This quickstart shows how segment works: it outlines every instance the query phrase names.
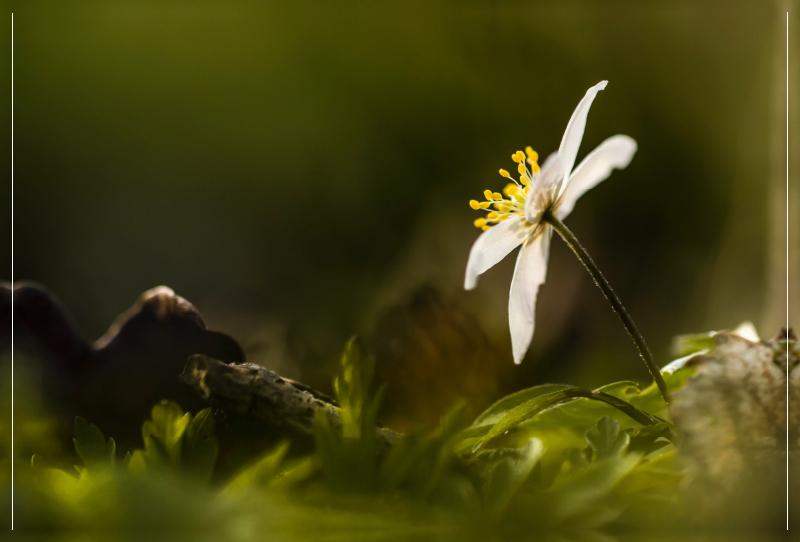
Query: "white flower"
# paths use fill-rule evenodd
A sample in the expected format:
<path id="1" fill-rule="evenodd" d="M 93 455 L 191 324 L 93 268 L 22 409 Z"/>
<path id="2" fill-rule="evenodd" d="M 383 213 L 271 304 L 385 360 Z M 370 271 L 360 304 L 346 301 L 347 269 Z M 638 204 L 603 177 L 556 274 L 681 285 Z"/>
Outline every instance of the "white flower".
<path id="1" fill-rule="evenodd" d="M 514 361 L 519 364 L 527 350 L 534 334 L 535 304 L 539 287 L 545 281 L 551 233 L 551 225 L 541 220 L 548 209 L 561 221 L 572 211 L 577 200 L 582 194 L 608 177 L 614 168 L 624 169 L 630 162 L 637 148 L 636 142 L 628 136 L 616 135 L 606 139 L 572 171 L 583 135 L 588 112 L 597 93 L 606 87 L 607 81 L 603 81 L 588 90 L 574 112 L 567 126 L 558 151 L 550 155 L 539 169 L 538 156 L 530 147 L 511 156 L 518 165 L 519 182 L 504 170 L 500 170 L 501 175 L 512 180 L 504 190 L 507 200 L 498 192 L 485 191 L 486 202 L 471 200 L 470 207 L 489 211 L 488 215 L 475 221 L 475 225 L 484 230 L 471 248 L 466 272 L 465 287 L 468 291 L 476 287 L 478 277 L 501 260 L 519 245 L 523 245 L 518 257 L 511 285 L 509 304 L 509 321 Z"/>

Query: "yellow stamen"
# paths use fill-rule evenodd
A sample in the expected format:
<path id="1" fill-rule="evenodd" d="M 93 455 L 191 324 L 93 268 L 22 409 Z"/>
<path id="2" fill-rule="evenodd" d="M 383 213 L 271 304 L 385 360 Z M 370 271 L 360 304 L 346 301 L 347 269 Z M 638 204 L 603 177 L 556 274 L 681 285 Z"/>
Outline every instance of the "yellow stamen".
<path id="1" fill-rule="evenodd" d="M 539 171 L 539 167 L 536 161 L 539 155 L 529 147 L 525 147 L 525 151 L 517 151 L 512 154 L 512 160 L 518 165 L 519 182 L 506 169 L 499 169 L 500 175 L 511 181 L 499 192 L 494 192 L 489 189 L 482 191 L 486 201 L 470 200 L 469 204 L 472 209 L 478 209 L 488 211 L 484 218 L 473 221 L 475 226 L 485 231 L 502 221 L 523 216 L 522 208 L 526 201 L 533 179 L 530 171 Z M 531 165 L 529 170 L 527 166 L 529 162 Z"/>
<path id="2" fill-rule="evenodd" d="M 533 163 L 532 165 L 531 163 L 531 169 L 532 173 L 536 173 L 540 171 L 540 167 L 537 163 Z"/>

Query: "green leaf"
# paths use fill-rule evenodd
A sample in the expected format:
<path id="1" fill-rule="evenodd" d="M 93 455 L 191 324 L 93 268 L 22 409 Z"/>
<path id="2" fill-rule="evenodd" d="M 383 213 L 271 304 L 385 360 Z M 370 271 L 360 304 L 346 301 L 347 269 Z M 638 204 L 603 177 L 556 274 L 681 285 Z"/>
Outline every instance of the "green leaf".
<path id="1" fill-rule="evenodd" d="M 394 443 L 381 467 L 379 477 L 379 487 L 386 492 L 394 491 L 398 486 L 409 478 L 409 473 L 414 467 L 418 466 L 424 454 L 425 445 L 423 435 L 418 432 L 403 436 Z"/>
<path id="2" fill-rule="evenodd" d="M 454 460 L 453 447 L 460 429 L 464 423 L 465 404 L 458 404 L 443 417 L 437 430 L 427 437 L 418 432 L 401 438 L 393 445 L 379 471 L 379 486 L 385 491 L 391 491 L 402 488 L 408 495 L 418 498 L 424 498 L 436 491 L 446 476 L 450 462 Z"/>
<path id="3" fill-rule="evenodd" d="M 630 441 L 630 436 L 625 432 L 620 432 L 620 423 L 606 416 L 600 419 L 595 427 L 586 432 L 586 439 L 594 452 L 593 456 L 597 460 L 602 460 L 617 457 L 623 454 L 627 448 Z"/>
<path id="4" fill-rule="evenodd" d="M 113 467 L 115 456 L 115 445 L 113 439 L 109 439 L 108 444 L 99 429 L 94 425 L 89 423 L 84 419 L 80 417 L 76 417 L 75 422 L 75 437 L 73 440 L 76 452 L 83 461 L 86 467 L 91 470 Z"/>
<path id="5" fill-rule="evenodd" d="M 666 415 L 666 406 L 660 392 L 654 382 L 638 394 L 630 397 L 627 400 L 630 404 L 642 410 L 658 416 Z M 670 391 L 673 392 L 683 387 L 688 378 L 695 373 L 696 369 L 693 367 L 688 367 L 677 370 L 673 373 L 661 373 Z"/>
<path id="6" fill-rule="evenodd" d="M 571 470 L 578 469 L 588 466 L 591 463 L 593 451 L 590 445 L 583 449 L 574 448 L 570 448 L 564 451 L 565 460 L 561 466 L 560 472 L 563 474 Z"/>
<path id="7" fill-rule="evenodd" d="M 295 461 L 292 465 L 288 466 L 275 476 L 274 480 L 270 484 L 270 488 L 276 492 L 290 489 L 309 480 L 318 475 L 321 468 L 320 459 L 318 453 Z"/>
<path id="8" fill-rule="evenodd" d="M 470 453 L 472 451 L 476 444 L 480 443 L 493 427 L 492 423 L 485 425 L 473 427 L 468 427 L 460 432 L 454 444 L 454 452 L 459 455 Z"/>
<path id="9" fill-rule="evenodd" d="M 616 493 L 633 494 L 666 488 L 676 488 L 686 476 L 686 472 L 676 460 L 676 452 L 672 451 L 661 455 L 651 461 L 643 461 L 624 478 L 615 489 Z"/>
<path id="10" fill-rule="evenodd" d="M 640 386 L 637 382 L 629 381 L 622 381 L 608 384 L 594 390 L 596 392 L 600 392 L 628 401 L 633 396 L 639 395 L 641 393 Z"/>
<path id="11" fill-rule="evenodd" d="M 143 450 L 135 450 L 127 462 L 127 471 L 129 475 L 136 477 L 143 477 L 147 475 L 148 471 L 147 461 Z"/>
<path id="12" fill-rule="evenodd" d="M 518 450 L 512 450 L 510 454 L 505 454 L 503 458 L 493 464 L 486 484 L 485 495 L 485 503 L 489 512 L 495 514 L 503 510 L 508 504 L 529 476 L 544 453 L 544 446 L 541 440 L 532 437 L 526 445 Z"/>
<path id="13" fill-rule="evenodd" d="M 351 338 L 346 345 L 340 362 L 341 366 L 341 373 L 334 381 L 334 388 L 337 400 L 341 407 L 342 429 L 344 438 L 360 438 L 368 426 L 368 437 L 374 433 L 374 424 L 368 425 L 372 417 L 376 414 L 373 404 L 371 386 L 374 369 L 374 359 L 366 353 L 355 338 Z"/>
<path id="14" fill-rule="evenodd" d="M 173 462 L 166 444 L 157 436 L 149 435 L 145 438 L 144 457 L 149 468 L 159 468 L 172 466 Z"/>
<path id="15" fill-rule="evenodd" d="M 605 403 L 623 412 L 636 421 L 644 425 L 653 425 L 665 421 L 637 408 L 623 400 L 601 391 L 590 391 L 570 386 L 562 390 L 537 397 L 522 404 L 513 409 L 494 425 L 486 435 L 473 446 L 473 453 L 477 451 L 490 442 L 521 423 L 546 410 L 559 404 L 571 402 L 579 398 L 584 398 Z"/>
<path id="16" fill-rule="evenodd" d="M 493 426 L 490 430 L 473 448 L 473 453 L 477 451 L 485 444 L 489 442 L 494 438 L 501 436 L 507 431 L 525 420 L 550 407 L 562 402 L 582 395 L 577 388 L 570 388 L 540 396 L 525 402 L 510 411 Z"/>
<path id="17" fill-rule="evenodd" d="M 225 488 L 224 492 L 228 494 L 242 492 L 258 486 L 267 486 L 275 477 L 278 473 L 281 464 L 289 449 L 289 441 L 284 441 L 265 454 L 254 463 L 243 470 L 232 479 Z"/>
<path id="18" fill-rule="evenodd" d="M 151 412 L 151 419 L 145 422 L 142 429 L 143 439 L 147 448 L 147 441 L 155 442 L 159 441 L 167 452 L 167 456 L 176 463 L 180 461 L 182 437 L 188 426 L 191 419 L 190 415 L 185 414 L 177 403 L 170 401 L 164 401 L 154 406 Z M 152 454 L 154 458 L 159 455 L 160 451 Z"/>
<path id="19" fill-rule="evenodd" d="M 415 467 L 412 471 L 417 480 L 425 480 L 425 484 L 419 484 L 423 489 L 420 495 L 425 498 L 437 487 L 447 469 L 455 458 L 453 451 L 453 445 L 461 428 L 465 425 L 465 418 L 466 404 L 458 403 L 447 412 L 441 419 L 439 426 L 429 439 L 424 442 L 424 457 Z"/>
<path id="20" fill-rule="evenodd" d="M 148 469 L 170 469 L 174 472 L 204 482 L 210 481 L 217 460 L 219 449 L 218 441 L 213 433 L 214 420 L 210 407 L 193 416 L 189 413 L 184 413 L 176 402 L 163 401 L 152 408 L 151 419 L 144 423 L 142 429 L 144 448 L 137 460 L 136 453 L 125 461 L 129 468 L 134 460 L 145 461 Z M 142 470 L 137 464 L 133 466 L 137 469 Z"/>
<path id="21" fill-rule="evenodd" d="M 597 401 L 600 401 L 612 406 L 625 414 L 632 419 L 641 424 L 647 426 L 665 422 L 666 421 L 654 415 L 649 412 L 635 406 L 629 402 L 599 390 L 597 390 L 583 397 Z"/>
<path id="22" fill-rule="evenodd" d="M 323 411 L 317 411 L 314 421 L 314 433 L 320 462 L 330 484 L 340 489 L 362 489 L 373 488 L 377 482 L 377 460 L 378 452 L 375 442 L 375 430 L 377 426 L 377 417 L 384 389 L 380 390 L 373 396 L 371 386 L 375 363 L 354 338 L 347 343 L 341 359 L 340 375 L 334 380 L 334 390 L 340 406 L 339 417 L 342 427 L 334 426 Z"/>
<path id="23" fill-rule="evenodd" d="M 672 349 L 675 355 L 680 358 L 706 350 L 712 350 L 715 346 L 715 336 L 717 332 L 710 332 L 701 334 L 690 334 L 677 336 L 673 341 L 673 345 Z"/>
<path id="24" fill-rule="evenodd" d="M 603 500 L 625 476 L 635 468 L 641 459 L 641 455 L 632 453 L 592 463 L 584 468 L 574 469 L 559 477 L 550 489 L 550 498 L 553 502 L 557 518 L 563 520 L 584 516 L 591 517 L 594 511 L 603 508 Z"/>
<path id="25" fill-rule="evenodd" d="M 331 423 L 329 413 L 322 409 L 315 411 L 313 423 L 313 430 L 318 462 L 328 478 L 329 483 L 334 486 L 346 485 L 350 477 L 350 473 L 343 470 L 343 447 L 341 435 L 336 433 Z"/>
<path id="26" fill-rule="evenodd" d="M 109 437 L 107 444 L 107 455 L 111 463 L 113 464 L 115 457 L 116 449 L 116 445 L 113 437 Z"/>
<path id="27" fill-rule="evenodd" d="M 672 441 L 675 437 L 673 429 L 671 425 L 667 423 L 661 423 L 651 426 L 647 426 L 643 427 L 631 437 L 629 448 L 629 452 L 640 452 L 647 455 L 669 444 L 667 441 Z M 660 439 L 666 439 L 668 440 L 658 440 Z"/>
<path id="28" fill-rule="evenodd" d="M 182 441 L 180 445 L 181 461 L 181 471 L 207 483 L 210 479 L 218 456 L 219 446 L 218 441 L 213 434 L 214 419 L 210 408 L 206 408 L 192 418 L 182 436 Z"/>
<path id="29" fill-rule="evenodd" d="M 568 388 L 568 386 L 557 384 L 544 384 L 519 391 L 511 394 L 501 399 L 492 405 L 481 414 L 472 424 L 473 427 L 495 424 L 509 412 L 520 405 L 538 397 L 562 390 Z"/>

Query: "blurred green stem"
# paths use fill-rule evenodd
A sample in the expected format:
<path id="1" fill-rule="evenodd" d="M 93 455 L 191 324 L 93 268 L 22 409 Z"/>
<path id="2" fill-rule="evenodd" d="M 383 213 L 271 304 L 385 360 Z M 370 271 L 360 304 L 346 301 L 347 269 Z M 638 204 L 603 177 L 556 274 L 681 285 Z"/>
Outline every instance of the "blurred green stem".
<path id="1" fill-rule="evenodd" d="M 551 225 L 554 229 L 570 247 L 587 270 L 603 293 L 622 322 L 631 337 L 648 369 L 655 381 L 667 405 L 671 404 L 671 396 L 664 380 L 643 337 L 625 308 L 599 269 L 571 231 L 549 210 L 543 215 L 543 220 Z"/>

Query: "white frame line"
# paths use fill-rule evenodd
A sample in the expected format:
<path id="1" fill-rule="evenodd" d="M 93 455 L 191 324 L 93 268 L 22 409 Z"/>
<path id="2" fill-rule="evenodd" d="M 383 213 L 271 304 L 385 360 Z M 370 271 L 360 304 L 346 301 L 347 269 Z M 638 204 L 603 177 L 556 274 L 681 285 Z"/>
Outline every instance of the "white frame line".
<path id="1" fill-rule="evenodd" d="M 787 10 L 786 15 L 786 328 L 788 334 L 789 326 L 789 242 L 789 149 L 789 13 Z M 786 530 L 789 531 L 789 427 L 788 423 L 789 417 L 789 390 L 788 365 L 787 367 L 786 390 L 786 418 L 787 422 L 786 433 L 786 517 Z"/>
<path id="2" fill-rule="evenodd" d="M 11 304 L 12 308 L 11 313 L 11 530 L 14 531 L 14 309 L 13 291 L 14 275 L 13 257 L 14 251 L 14 36 L 13 11 L 11 14 L 11 281 L 12 285 L 11 292 Z"/>

